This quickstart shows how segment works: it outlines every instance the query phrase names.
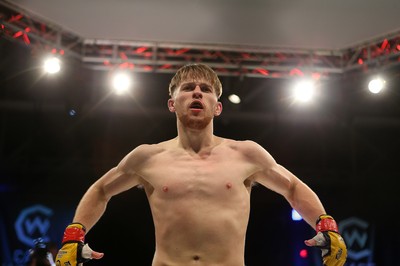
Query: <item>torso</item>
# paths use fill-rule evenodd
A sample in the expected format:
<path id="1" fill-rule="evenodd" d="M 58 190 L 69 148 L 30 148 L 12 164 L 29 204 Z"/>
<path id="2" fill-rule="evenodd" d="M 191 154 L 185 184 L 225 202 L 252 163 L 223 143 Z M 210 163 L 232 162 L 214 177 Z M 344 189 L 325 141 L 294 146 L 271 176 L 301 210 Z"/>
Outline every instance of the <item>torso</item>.
<path id="1" fill-rule="evenodd" d="M 173 140 L 156 145 L 149 146 L 152 154 L 138 173 L 143 180 L 143 184 L 150 204 L 155 226 L 156 244 L 156 250 L 153 262 L 153 266 L 170 265 L 199 265 L 243 266 L 245 237 L 250 208 L 251 175 L 257 170 L 246 156 L 243 147 L 245 142 L 220 139 L 219 144 L 209 149 L 204 150 L 198 153 L 189 153 L 183 149 L 177 148 Z"/>

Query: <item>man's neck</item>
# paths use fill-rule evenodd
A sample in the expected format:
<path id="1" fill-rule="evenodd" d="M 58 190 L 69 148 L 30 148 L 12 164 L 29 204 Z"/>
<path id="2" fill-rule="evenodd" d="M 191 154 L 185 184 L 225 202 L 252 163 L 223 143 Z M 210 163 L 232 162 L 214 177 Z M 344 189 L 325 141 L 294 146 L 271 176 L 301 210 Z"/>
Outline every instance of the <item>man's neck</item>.
<path id="1" fill-rule="evenodd" d="M 213 134 L 213 127 L 211 123 L 203 129 L 196 129 L 188 128 L 178 123 L 178 134 L 177 138 L 179 146 L 188 151 L 196 153 L 202 152 L 201 151 L 206 148 L 209 148 L 215 145 L 215 137 Z"/>

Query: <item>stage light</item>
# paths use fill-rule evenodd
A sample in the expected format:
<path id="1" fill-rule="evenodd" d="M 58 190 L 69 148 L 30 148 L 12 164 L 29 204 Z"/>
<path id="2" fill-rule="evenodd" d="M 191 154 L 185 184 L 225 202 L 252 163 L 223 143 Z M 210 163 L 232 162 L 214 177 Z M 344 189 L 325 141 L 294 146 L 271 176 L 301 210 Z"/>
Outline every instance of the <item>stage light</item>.
<path id="1" fill-rule="evenodd" d="M 300 221 L 302 220 L 302 216 L 294 209 L 292 209 L 292 220 L 295 221 Z"/>
<path id="2" fill-rule="evenodd" d="M 228 98 L 231 103 L 238 104 L 241 102 L 241 99 L 238 95 L 234 94 L 230 94 L 228 97 Z"/>
<path id="3" fill-rule="evenodd" d="M 56 57 L 50 57 L 45 59 L 43 67 L 45 72 L 50 74 L 54 74 L 59 72 L 61 68 L 61 64 L 60 60 Z"/>
<path id="4" fill-rule="evenodd" d="M 380 93 L 383 89 L 385 85 L 385 80 L 381 78 L 378 77 L 371 80 L 368 85 L 368 88 L 370 92 L 375 94 Z"/>
<path id="5" fill-rule="evenodd" d="M 313 97 L 315 93 L 315 85 L 313 81 L 311 80 L 301 80 L 296 83 L 294 87 L 294 95 L 295 99 L 301 102 L 309 102 Z"/>
<path id="6" fill-rule="evenodd" d="M 131 85 L 131 77 L 125 72 L 118 72 L 120 73 L 115 73 L 112 79 L 112 85 L 114 90 L 116 94 L 120 95 L 126 93 L 129 89 Z"/>

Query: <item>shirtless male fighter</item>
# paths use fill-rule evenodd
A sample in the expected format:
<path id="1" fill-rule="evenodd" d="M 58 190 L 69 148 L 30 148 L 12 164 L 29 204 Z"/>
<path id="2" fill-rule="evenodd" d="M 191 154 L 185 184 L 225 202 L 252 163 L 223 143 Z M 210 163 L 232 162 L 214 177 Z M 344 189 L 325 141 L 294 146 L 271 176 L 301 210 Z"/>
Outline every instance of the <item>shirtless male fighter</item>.
<path id="1" fill-rule="evenodd" d="M 346 262 L 347 252 L 345 243 L 339 233 L 335 220 L 327 214 L 317 195 L 303 182 L 288 170 L 278 164 L 270 154 L 260 145 L 252 141 L 239 141 L 219 137 L 213 134 L 213 119 L 222 113 L 222 105 L 219 99 L 222 93 L 222 85 L 215 72 L 209 67 L 203 64 L 188 64 L 179 69 L 171 81 L 169 87 L 170 98 L 168 102 L 169 111 L 176 114 L 177 137 L 157 144 L 138 146 L 123 158 L 119 164 L 107 172 L 88 189 L 78 205 L 71 224 L 67 226 L 56 260 L 57 266 L 76 265 L 91 259 L 100 259 L 104 254 L 92 250 L 84 241 L 85 235 L 96 223 L 105 212 L 108 201 L 114 196 L 139 185 L 143 186 L 148 199 L 154 221 L 156 242 L 153 266 L 244 266 L 245 237 L 250 213 L 250 199 L 252 184 L 257 183 L 284 196 L 288 202 L 317 233 L 313 238 L 305 241 L 306 245 L 322 248 L 322 259 L 325 266 L 341 266 Z"/>

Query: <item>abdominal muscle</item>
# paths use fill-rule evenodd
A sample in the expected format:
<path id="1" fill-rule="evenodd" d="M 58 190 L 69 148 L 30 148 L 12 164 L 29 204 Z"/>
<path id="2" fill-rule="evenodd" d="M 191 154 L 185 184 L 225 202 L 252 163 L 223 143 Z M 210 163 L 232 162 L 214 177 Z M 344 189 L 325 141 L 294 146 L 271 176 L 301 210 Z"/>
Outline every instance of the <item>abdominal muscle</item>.
<path id="1" fill-rule="evenodd" d="M 244 266 L 244 251 L 245 237 L 249 214 L 249 194 L 244 185 L 240 188 L 231 188 L 238 190 L 232 193 L 224 191 L 213 196 L 211 194 L 202 196 L 201 193 L 192 193 L 183 197 L 166 197 L 162 194 L 157 198 L 157 193 L 153 193 L 150 203 L 152 210 L 155 227 L 156 243 L 156 250 L 153 262 L 153 266 L 171 265 L 196 265 Z"/>

